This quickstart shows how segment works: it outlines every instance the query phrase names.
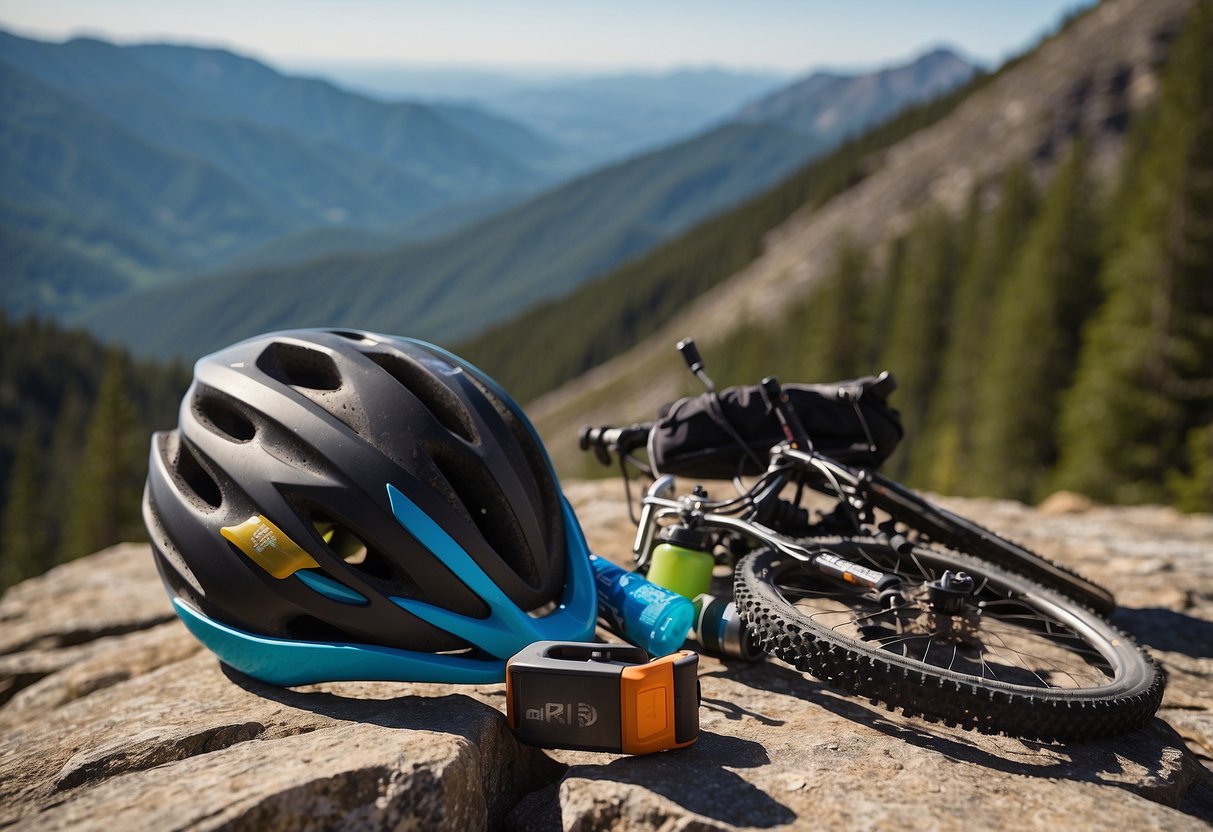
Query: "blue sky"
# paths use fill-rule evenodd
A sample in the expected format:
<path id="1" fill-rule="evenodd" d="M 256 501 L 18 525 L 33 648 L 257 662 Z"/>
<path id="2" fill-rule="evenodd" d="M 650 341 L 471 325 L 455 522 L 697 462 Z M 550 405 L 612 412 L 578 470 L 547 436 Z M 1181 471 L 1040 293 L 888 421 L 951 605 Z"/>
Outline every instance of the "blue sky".
<path id="1" fill-rule="evenodd" d="M 607 2 L 536 0 L 453 0 L 425 3 L 396 0 L 115 0 L 0 0 L 0 27 L 51 41 L 85 33 L 124 43 L 155 40 L 222 46 L 280 64 L 338 62 L 511 69 L 548 67 L 592 71 L 711 65 L 796 72 L 814 67 L 862 68 L 909 56 L 945 42 L 991 65 L 1024 48 L 1053 27 L 1065 12 L 1087 4 L 1082 0 L 1004 0 L 997 2 L 946 0 L 841 2 L 837 0 L 757 0 L 748 3 L 719 0 L 611 0 Z"/>

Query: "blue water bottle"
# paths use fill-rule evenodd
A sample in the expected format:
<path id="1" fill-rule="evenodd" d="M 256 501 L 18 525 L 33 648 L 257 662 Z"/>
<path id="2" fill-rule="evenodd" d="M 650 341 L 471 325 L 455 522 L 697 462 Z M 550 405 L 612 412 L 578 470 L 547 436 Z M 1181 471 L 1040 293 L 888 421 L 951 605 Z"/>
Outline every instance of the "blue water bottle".
<path id="1" fill-rule="evenodd" d="M 655 657 L 665 656 L 678 649 L 685 640 L 694 620 L 695 612 L 692 602 L 683 596 L 652 583 L 639 574 L 627 571 L 600 557 L 591 555 L 599 604 L 599 614 L 608 628 Z"/>

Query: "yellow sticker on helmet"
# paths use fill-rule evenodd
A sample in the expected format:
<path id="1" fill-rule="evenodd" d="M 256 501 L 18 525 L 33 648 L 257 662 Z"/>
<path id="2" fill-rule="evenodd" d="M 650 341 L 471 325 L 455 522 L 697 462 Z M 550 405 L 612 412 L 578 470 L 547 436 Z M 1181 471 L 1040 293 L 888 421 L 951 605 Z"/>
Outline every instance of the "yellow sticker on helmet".
<path id="1" fill-rule="evenodd" d="M 259 566 L 276 578 L 281 579 L 288 577 L 300 569 L 320 567 L 318 562 L 263 515 L 255 515 L 239 525 L 221 528 L 221 534 L 235 545 Z"/>

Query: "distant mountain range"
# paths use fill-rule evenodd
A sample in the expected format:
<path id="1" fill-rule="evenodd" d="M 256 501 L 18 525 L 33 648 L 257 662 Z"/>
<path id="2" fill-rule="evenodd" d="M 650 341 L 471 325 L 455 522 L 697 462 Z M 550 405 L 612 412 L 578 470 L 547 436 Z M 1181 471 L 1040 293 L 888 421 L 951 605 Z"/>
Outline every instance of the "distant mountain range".
<path id="1" fill-rule="evenodd" d="M 841 138 L 837 130 L 857 131 L 888 118 L 907 105 L 939 95 L 971 77 L 976 67 L 953 51 L 940 48 L 910 63 L 875 72 L 817 72 L 792 82 L 785 75 L 706 68 L 647 73 L 638 72 L 597 77 L 532 79 L 501 73 L 335 65 L 319 68 L 320 73 L 346 86 L 391 100 L 467 101 L 532 127 L 603 162 L 614 161 L 707 130 L 731 120 L 773 123 L 827 140 Z"/>
<path id="2" fill-rule="evenodd" d="M 813 147 L 803 136 L 773 126 L 729 125 L 702 137 L 587 175 L 446 238 L 380 251 L 368 240 L 370 252 L 333 254 L 305 262 L 242 271 L 134 292 L 97 305 L 76 320 L 107 340 L 123 342 L 142 354 L 193 357 L 259 331 L 298 325 L 356 325 L 444 341 L 468 335 L 543 298 L 560 294 L 634 256 L 792 171 Z M 265 302 L 244 303 L 251 293 Z"/>
<path id="3" fill-rule="evenodd" d="M 124 341 L 140 353 L 192 357 L 258 331 L 283 326 L 324 323 L 365 326 L 447 341 L 472 334 L 543 299 L 561 295 L 768 186 L 835 145 L 845 129 L 823 139 L 811 126 L 793 130 L 778 123 L 729 123 L 689 140 L 588 174 L 440 240 L 384 250 L 381 238 L 361 237 L 353 243 L 359 253 L 324 255 L 305 263 L 261 267 L 131 294 L 97 306 L 76 319 L 105 338 Z M 312 240 L 296 239 L 293 248 L 321 254 L 323 246 L 308 248 Z M 899 85 L 894 94 L 922 98 L 913 85 Z M 252 293 L 267 302 L 252 305 L 241 302 Z M 856 118 L 867 118 L 869 110 L 857 107 Z"/>
<path id="4" fill-rule="evenodd" d="M 582 79 L 534 86 L 473 98 L 478 104 L 501 115 L 529 124 L 566 145 L 582 149 L 591 158 L 605 162 L 616 161 L 711 129 L 730 119 L 734 111 L 745 103 L 780 87 L 782 79 L 775 75 L 704 69 L 676 71 L 662 74 L 630 74 Z"/>
<path id="5" fill-rule="evenodd" d="M 467 105 L 390 102 L 348 92 L 326 81 L 286 76 L 256 61 L 221 50 L 167 45 L 119 46 L 88 38 L 55 45 L 0 32 L 0 259 L 3 275 L 0 302 L 12 315 L 32 310 L 85 324 L 144 353 L 195 355 L 266 327 L 313 323 L 354 323 L 448 340 L 473 334 L 494 321 L 573 288 L 770 185 L 881 113 L 948 86 L 937 53 L 870 84 L 881 91 L 855 107 L 842 100 L 863 88 L 862 76 L 806 101 L 803 107 L 834 107 L 844 115 L 827 129 L 787 105 L 765 117 L 760 101 L 705 133 L 559 184 L 560 176 L 599 150 L 566 146 L 528 125 Z M 588 80 L 550 91 L 549 110 L 568 130 L 594 133 L 593 101 L 614 101 L 617 124 L 632 120 L 652 137 L 707 112 L 713 89 L 717 112 L 771 79 L 698 71 L 669 74 L 658 83 L 634 77 Z M 252 290 L 274 302 L 253 307 L 239 301 Z M 544 97 L 533 91 L 522 97 L 541 110 Z M 663 107 L 670 119 L 654 128 Z"/>
<path id="6" fill-rule="evenodd" d="M 0 171 L 6 184 L 0 199 L 0 251 L 7 272 L 0 302 L 15 312 L 30 309 L 61 315 L 112 294 L 217 267 L 227 259 L 269 240 L 319 227 L 389 228 L 433 210 L 510 193 L 526 193 L 553 181 L 567 160 L 563 149 L 524 126 L 470 107 L 388 103 L 346 92 L 326 82 L 286 77 L 255 61 L 223 51 L 174 46 L 121 47 L 88 38 L 53 45 L 0 32 Z"/>
<path id="7" fill-rule="evenodd" d="M 789 76 L 765 72 L 748 72 L 711 68 L 585 76 L 556 72 L 522 74 L 518 72 L 331 63 L 299 66 L 301 71 L 317 73 L 345 87 L 390 100 L 464 101 L 526 124 L 604 165 L 692 136 L 729 120 L 739 107 L 785 85 Z"/>

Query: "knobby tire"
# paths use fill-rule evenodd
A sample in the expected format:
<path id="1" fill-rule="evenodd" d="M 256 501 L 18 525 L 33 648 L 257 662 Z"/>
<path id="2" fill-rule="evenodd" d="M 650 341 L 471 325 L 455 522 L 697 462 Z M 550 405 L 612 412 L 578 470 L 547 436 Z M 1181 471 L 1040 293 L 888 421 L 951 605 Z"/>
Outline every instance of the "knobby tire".
<path id="1" fill-rule="evenodd" d="M 860 564 L 900 575 L 908 603 L 890 610 L 879 604 L 876 594 L 823 575 L 789 555 L 766 549 L 750 554 L 738 562 L 734 590 L 739 611 L 765 651 L 834 686 L 903 712 L 967 729 L 1044 740 L 1099 737 L 1133 730 L 1148 721 L 1159 707 L 1165 682 L 1162 670 L 1126 636 L 1083 605 L 1021 576 L 948 549 L 915 545 L 895 546 L 885 539 L 841 538 L 805 542 Z M 978 586 L 963 612 L 953 615 L 938 612 L 926 601 L 928 581 L 937 581 L 945 570 L 967 572 Z"/>

